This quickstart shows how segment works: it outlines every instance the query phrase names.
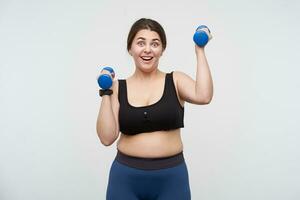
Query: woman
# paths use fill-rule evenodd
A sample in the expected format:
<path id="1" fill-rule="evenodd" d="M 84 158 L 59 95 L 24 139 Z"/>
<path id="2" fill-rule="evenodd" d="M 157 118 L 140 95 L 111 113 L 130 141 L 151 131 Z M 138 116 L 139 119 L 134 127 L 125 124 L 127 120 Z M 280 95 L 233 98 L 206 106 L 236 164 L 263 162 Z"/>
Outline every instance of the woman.
<path id="1" fill-rule="evenodd" d="M 102 100 L 97 122 L 97 133 L 103 145 L 108 146 L 114 143 L 121 134 L 117 144 L 118 153 L 111 167 L 106 195 L 107 200 L 137 200 L 141 199 L 174 200 L 186 200 L 191 199 L 188 174 L 183 155 L 183 146 L 180 134 L 180 128 L 184 127 L 183 121 L 184 115 L 184 102 L 196 104 L 207 104 L 211 101 L 213 94 L 213 87 L 211 75 L 203 48 L 195 46 L 197 61 L 196 82 L 185 73 L 177 71 L 166 73 L 159 70 L 159 60 L 166 47 L 166 38 L 164 30 L 159 23 L 151 19 L 142 18 L 135 22 L 132 26 L 127 39 L 127 49 L 135 63 L 135 72 L 126 79 L 114 81 L 110 92 L 102 95 Z M 110 74 L 107 70 L 100 73 Z"/>

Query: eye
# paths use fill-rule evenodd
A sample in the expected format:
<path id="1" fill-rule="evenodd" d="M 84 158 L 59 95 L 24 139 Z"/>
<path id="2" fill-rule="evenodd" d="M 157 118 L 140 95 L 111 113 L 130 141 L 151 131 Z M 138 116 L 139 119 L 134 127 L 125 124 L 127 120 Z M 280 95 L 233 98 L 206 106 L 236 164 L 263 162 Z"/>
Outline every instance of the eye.
<path id="1" fill-rule="evenodd" d="M 157 42 L 153 42 L 152 45 L 154 47 L 158 47 L 160 44 Z"/>
<path id="2" fill-rule="evenodd" d="M 145 43 L 142 41 L 138 41 L 137 44 L 139 46 L 144 46 Z"/>

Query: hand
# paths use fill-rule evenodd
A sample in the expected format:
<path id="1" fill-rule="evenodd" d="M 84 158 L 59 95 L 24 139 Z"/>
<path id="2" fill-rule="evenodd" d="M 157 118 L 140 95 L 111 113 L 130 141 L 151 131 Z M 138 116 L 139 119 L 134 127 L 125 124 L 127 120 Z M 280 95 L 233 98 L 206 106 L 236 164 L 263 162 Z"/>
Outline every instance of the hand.
<path id="1" fill-rule="evenodd" d="M 100 88 L 104 89 L 102 90 L 110 89 L 112 86 L 114 81 L 115 75 L 114 70 L 110 67 L 106 67 L 102 69 L 100 73 L 100 76 L 99 76 L 97 81 Z"/>
<path id="2" fill-rule="evenodd" d="M 208 28 L 202 28 L 201 30 L 205 31 L 209 38 L 209 42 L 212 38 L 212 35 L 209 30 Z"/>
<path id="3" fill-rule="evenodd" d="M 111 78 L 114 82 L 115 77 L 113 77 L 111 73 L 109 73 L 111 72 L 105 69 L 102 69 L 100 73 L 96 78 L 97 81 L 99 77 L 104 74 L 108 74 Z"/>
<path id="4" fill-rule="evenodd" d="M 205 52 L 204 51 L 204 47 L 207 45 L 201 47 L 197 45 L 195 45 L 195 50 L 196 54 L 201 53 Z M 201 28 L 201 30 L 205 32 L 208 36 L 208 40 L 209 42 L 212 38 L 212 35 L 209 30 L 208 28 Z"/>

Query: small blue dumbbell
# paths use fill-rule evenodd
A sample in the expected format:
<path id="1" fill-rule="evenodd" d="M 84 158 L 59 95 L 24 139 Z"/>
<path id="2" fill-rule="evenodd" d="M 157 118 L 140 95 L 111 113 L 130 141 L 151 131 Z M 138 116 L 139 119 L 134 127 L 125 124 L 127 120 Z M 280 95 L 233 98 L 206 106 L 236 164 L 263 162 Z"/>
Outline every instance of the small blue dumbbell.
<path id="1" fill-rule="evenodd" d="M 206 28 L 208 29 L 208 30 L 210 34 L 210 31 L 207 26 L 203 25 L 200 25 L 196 30 L 196 31 L 193 37 L 194 42 L 200 47 L 203 47 L 208 43 L 209 39 L 209 35 L 202 29 Z"/>
<path id="2" fill-rule="evenodd" d="M 113 81 L 112 79 L 115 77 L 115 73 L 113 69 L 110 67 L 105 67 L 101 70 L 106 70 L 110 72 L 110 75 L 106 74 L 103 74 L 98 77 L 98 83 L 99 87 L 105 90 L 105 89 L 109 89 L 112 85 Z"/>

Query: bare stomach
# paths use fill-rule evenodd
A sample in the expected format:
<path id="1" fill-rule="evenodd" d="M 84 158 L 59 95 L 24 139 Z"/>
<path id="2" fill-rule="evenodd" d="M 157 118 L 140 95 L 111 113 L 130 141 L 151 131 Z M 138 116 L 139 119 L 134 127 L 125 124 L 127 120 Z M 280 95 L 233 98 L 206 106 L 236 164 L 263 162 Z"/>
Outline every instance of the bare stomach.
<path id="1" fill-rule="evenodd" d="M 143 133 L 135 135 L 129 135 L 121 134 L 120 138 L 117 143 L 117 147 L 122 153 L 133 156 L 139 157 L 150 158 L 165 157 L 175 155 L 183 150 L 183 146 L 180 134 L 180 129 L 177 129 L 169 131 L 159 131 L 148 133 Z"/>

